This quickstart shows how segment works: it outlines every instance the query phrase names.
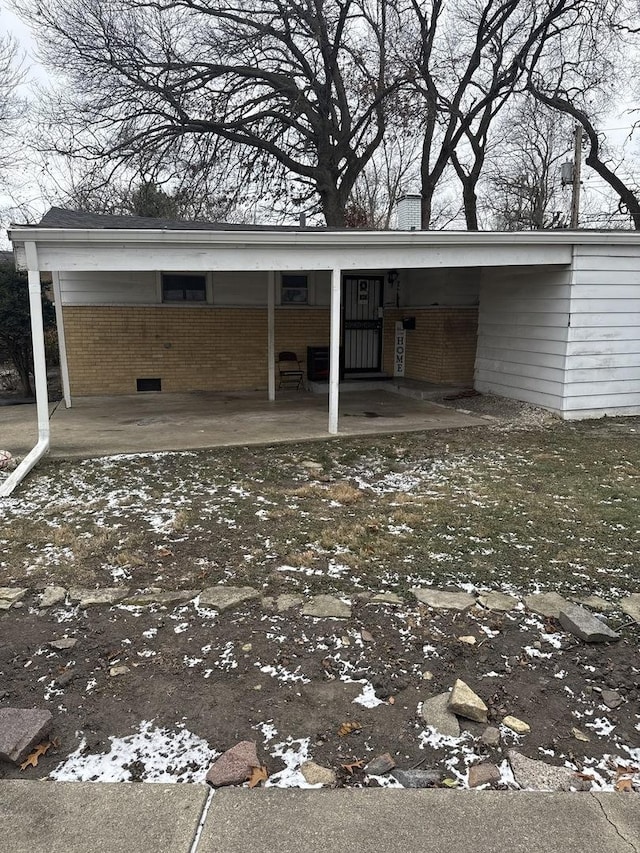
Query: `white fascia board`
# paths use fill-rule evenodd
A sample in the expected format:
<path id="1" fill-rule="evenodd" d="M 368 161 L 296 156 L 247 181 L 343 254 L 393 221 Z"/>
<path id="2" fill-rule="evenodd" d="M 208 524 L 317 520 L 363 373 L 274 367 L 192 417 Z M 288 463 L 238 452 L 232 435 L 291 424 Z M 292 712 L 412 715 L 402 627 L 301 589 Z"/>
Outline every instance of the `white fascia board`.
<path id="1" fill-rule="evenodd" d="M 393 231 L 373 232 L 348 231 L 292 232 L 266 231 L 191 231 L 15 227 L 9 232 L 14 245 L 19 248 L 24 242 L 36 242 L 40 269 L 52 271 L 137 270 L 282 270 L 331 269 L 338 265 L 343 269 L 460 267 L 481 266 L 570 265 L 573 246 L 585 243 L 607 246 L 615 244 L 636 245 L 640 254 L 640 234 L 633 232 L 496 232 Z"/>

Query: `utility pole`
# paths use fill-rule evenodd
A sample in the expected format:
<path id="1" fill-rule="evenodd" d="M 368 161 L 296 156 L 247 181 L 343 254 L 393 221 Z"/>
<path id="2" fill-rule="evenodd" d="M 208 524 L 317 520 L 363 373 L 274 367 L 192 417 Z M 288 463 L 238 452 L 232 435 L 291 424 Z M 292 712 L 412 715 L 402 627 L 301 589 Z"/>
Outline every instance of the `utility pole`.
<path id="1" fill-rule="evenodd" d="M 582 148 L 582 139 L 583 133 L 581 125 L 577 124 L 575 128 L 574 135 L 574 160 L 572 178 L 571 224 L 571 229 L 577 229 L 579 225 L 580 190 L 581 184 L 580 178 L 581 172 Z"/>

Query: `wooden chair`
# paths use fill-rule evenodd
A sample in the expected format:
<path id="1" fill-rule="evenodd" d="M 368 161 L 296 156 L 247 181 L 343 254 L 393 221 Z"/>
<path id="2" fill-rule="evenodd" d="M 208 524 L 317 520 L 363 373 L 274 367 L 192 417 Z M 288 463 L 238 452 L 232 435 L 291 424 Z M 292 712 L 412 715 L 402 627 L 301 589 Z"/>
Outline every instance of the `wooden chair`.
<path id="1" fill-rule="evenodd" d="M 300 362 L 295 352 L 287 351 L 281 351 L 278 355 L 277 365 L 279 374 L 279 389 L 286 388 L 294 388 L 299 391 L 303 384 L 304 374 Z"/>

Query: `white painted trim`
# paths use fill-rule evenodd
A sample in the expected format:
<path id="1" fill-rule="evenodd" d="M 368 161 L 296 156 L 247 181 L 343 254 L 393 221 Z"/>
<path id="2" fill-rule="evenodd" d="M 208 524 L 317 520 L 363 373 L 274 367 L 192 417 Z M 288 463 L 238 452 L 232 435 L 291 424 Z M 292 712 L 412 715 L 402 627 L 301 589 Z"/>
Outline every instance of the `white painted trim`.
<path id="1" fill-rule="evenodd" d="M 273 271 L 269 271 L 267 285 L 267 314 L 268 336 L 267 354 L 268 364 L 268 398 L 271 402 L 275 401 L 276 392 L 275 385 L 275 307 L 276 285 L 276 273 Z"/>
<path id="2" fill-rule="evenodd" d="M 70 392 L 70 386 L 63 315 L 63 310 L 59 276 L 59 272 L 53 272 L 52 276 L 54 296 L 54 301 L 60 365 L 63 394 L 66 408 L 72 408 L 72 400 Z"/>
<path id="3" fill-rule="evenodd" d="M 336 267 L 332 270 L 331 287 L 330 320 L 330 364 L 329 387 L 329 415 L 328 432 L 333 435 L 338 434 L 339 416 L 339 393 L 340 359 L 341 306 L 341 289 L 342 281 L 340 268 Z"/>
<path id="4" fill-rule="evenodd" d="M 41 285 L 36 245 L 28 242 L 25 246 L 28 267 L 28 272 L 31 331 L 33 347 L 35 386 L 36 386 L 36 402 L 38 426 L 38 440 L 36 444 L 18 466 L 0 486 L 0 497 L 8 497 L 16 487 L 49 449 L 50 435 L 44 335 Z"/>

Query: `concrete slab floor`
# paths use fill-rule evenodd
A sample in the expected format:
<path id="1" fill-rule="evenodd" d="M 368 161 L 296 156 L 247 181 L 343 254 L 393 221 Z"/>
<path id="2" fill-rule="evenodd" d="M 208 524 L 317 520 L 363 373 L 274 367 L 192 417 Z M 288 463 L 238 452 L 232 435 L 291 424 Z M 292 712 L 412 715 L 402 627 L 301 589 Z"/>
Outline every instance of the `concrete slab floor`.
<path id="1" fill-rule="evenodd" d="M 104 397 L 78 398 L 71 409 L 66 409 L 63 402 L 50 405 L 51 441 L 50 456 L 54 458 L 88 458 L 115 454 L 285 442 L 328 438 L 328 405 L 326 397 L 303 392 L 279 392 L 276 402 L 268 403 L 263 393 L 153 393 Z M 340 398 L 339 435 L 366 435 L 463 427 L 487 424 L 486 418 L 466 414 L 427 401 L 411 399 L 385 390 L 354 391 Z M 36 443 L 37 427 L 35 404 L 0 408 L 0 449 L 8 450 L 16 457 L 22 457 Z"/>

